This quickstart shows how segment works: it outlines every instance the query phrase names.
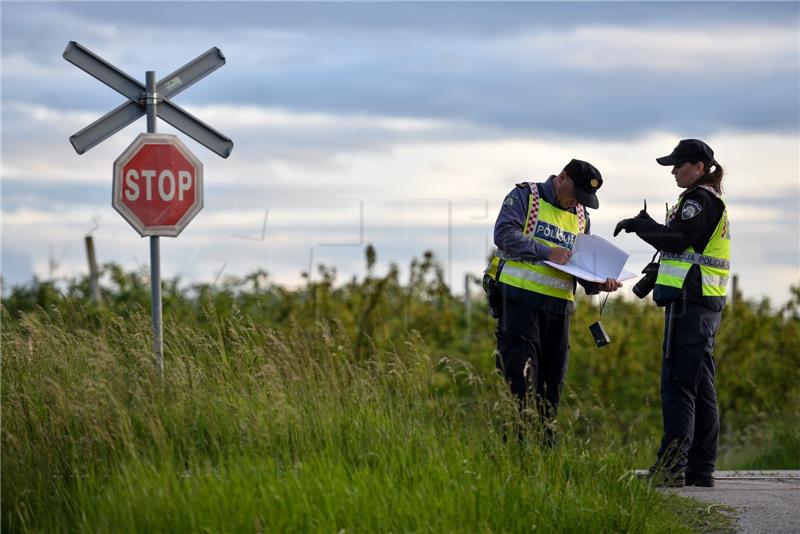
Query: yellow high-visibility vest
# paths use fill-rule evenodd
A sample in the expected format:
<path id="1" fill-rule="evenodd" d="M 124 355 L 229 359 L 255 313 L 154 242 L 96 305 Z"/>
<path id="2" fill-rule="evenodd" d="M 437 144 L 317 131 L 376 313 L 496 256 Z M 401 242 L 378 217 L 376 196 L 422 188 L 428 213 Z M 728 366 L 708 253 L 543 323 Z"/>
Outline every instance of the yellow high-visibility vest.
<path id="1" fill-rule="evenodd" d="M 700 185 L 713 194 L 723 202 L 723 213 L 705 249 L 697 252 L 692 246 L 680 253 L 668 253 L 661 250 L 656 286 L 656 294 L 668 295 L 677 298 L 684 284 L 690 268 L 694 265 L 699 265 L 701 276 L 703 301 L 709 303 L 725 299 L 727 292 L 727 286 L 730 270 L 730 224 L 726 205 L 721 195 L 710 186 Z M 685 193 L 667 215 L 667 225 L 680 212 L 685 195 Z"/>
<path id="2" fill-rule="evenodd" d="M 575 277 L 538 261 L 532 262 L 509 257 L 500 250 L 497 255 L 492 259 L 486 272 L 492 279 L 508 285 L 569 301 L 574 301 Z M 585 207 L 579 204 L 574 213 L 558 208 L 541 197 L 536 183 L 528 183 L 531 191 L 523 236 L 551 247 L 559 246 L 572 251 L 577 235 L 585 231 Z"/>

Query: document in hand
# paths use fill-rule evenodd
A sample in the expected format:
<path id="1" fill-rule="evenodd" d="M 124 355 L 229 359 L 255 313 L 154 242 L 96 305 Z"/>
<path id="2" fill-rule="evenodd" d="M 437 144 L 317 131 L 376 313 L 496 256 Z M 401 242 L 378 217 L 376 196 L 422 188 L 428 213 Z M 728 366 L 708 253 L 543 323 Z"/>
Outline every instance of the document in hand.
<path id="1" fill-rule="evenodd" d="M 630 255 L 599 236 L 593 235 L 579 234 L 572 249 L 573 254 L 569 263 L 562 265 L 548 261 L 544 261 L 545 264 L 584 280 L 594 282 L 603 282 L 608 278 L 622 281 L 637 277 L 637 275 L 623 269 Z"/>

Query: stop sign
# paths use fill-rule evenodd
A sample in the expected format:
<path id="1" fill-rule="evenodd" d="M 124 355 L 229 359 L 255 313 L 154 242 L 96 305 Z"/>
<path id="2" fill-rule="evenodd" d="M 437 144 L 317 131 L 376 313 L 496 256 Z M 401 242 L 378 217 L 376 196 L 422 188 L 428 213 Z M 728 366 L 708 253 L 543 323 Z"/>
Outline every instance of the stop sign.
<path id="1" fill-rule="evenodd" d="M 177 236 L 203 207 L 203 193 L 202 164 L 175 135 L 142 133 L 135 140 L 114 162 L 113 195 L 112 206 L 143 236 Z"/>

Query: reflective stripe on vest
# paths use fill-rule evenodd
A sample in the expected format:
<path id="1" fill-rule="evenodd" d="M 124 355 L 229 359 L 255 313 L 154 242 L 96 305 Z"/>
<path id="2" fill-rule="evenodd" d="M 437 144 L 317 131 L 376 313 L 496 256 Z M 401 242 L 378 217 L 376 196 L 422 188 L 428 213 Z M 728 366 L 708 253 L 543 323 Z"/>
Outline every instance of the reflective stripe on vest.
<path id="1" fill-rule="evenodd" d="M 723 213 L 708 243 L 702 253 L 697 252 L 691 247 L 680 253 L 670 253 L 661 251 L 658 274 L 656 284 L 667 287 L 681 289 L 692 265 L 698 265 L 700 269 L 702 286 L 702 297 L 714 299 L 726 296 L 727 286 L 730 270 L 730 225 L 728 217 L 727 208 L 723 199 L 713 188 L 706 186 L 699 186 L 711 192 L 723 202 Z M 679 201 L 667 215 L 667 225 L 678 214 L 682 197 Z"/>
<path id="2" fill-rule="evenodd" d="M 705 286 L 718 286 L 724 288 L 727 286 L 728 281 L 729 277 L 726 275 L 702 274 L 702 284 Z"/>
<path id="3" fill-rule="evenodd" d="M 531 182 L 528 211 L 522 235 L 528 238 L 551 247 L 558 246 L 572 250 L 577 234 L 583 232 L 585 227 L 585 214 L 583 205 L 578 205 L 575 213 L 560 209 L 547 201 L 539 195 L 537 184 Z M 505 284 L 553 297 L 570 301 L 574 301 L 574 277 L 540 262 L 532 262 L 510 257 L 498 250 L 498 256 L 492 260 L 505 260 L 497 279 Z M 487 273 L 491 271 L 491 263 Z"/>
<path id="4" fill-rule="evenodd" d="M 676 265 L 666 264 L 662 263 L 659 267 L 658 275 L 663 275 L 680 278 L 682 280 L 688 273 L 690 267 L 685 267 L 681 265 Z"/>
<path id="5" fill-rule="evenodd" d="M 555 289 L 568 291 L 572 291 L 572 283 L 569 279 L 565 279 L 553 277 L 534 270 L 530 270 L 525 267 L 523 262 L 517 262 L 511 261 L 506 263 L 502 271 L 501 276 L 506 276 L 541 284 Z"/>

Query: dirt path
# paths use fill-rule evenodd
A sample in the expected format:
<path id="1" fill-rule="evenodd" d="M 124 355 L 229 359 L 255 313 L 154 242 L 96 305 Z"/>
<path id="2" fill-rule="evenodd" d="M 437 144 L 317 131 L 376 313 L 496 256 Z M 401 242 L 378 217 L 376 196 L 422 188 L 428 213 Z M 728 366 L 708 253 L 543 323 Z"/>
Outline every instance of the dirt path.
<path id="1" fill-rule="evenodd" d="M 717 471 L 716 476 L 716 486 L 712 488 L 689 487 L 668 490 L 682 495 L 710 503 L 718 503 L 733 507 L 737 517 L 737 531 L 746 534 L 767 533 L 771 534 L 788 533 L 800 533 L 800 471 Z"/>

